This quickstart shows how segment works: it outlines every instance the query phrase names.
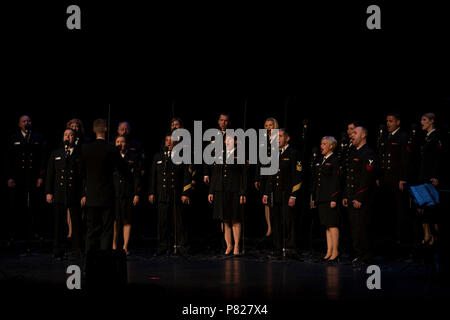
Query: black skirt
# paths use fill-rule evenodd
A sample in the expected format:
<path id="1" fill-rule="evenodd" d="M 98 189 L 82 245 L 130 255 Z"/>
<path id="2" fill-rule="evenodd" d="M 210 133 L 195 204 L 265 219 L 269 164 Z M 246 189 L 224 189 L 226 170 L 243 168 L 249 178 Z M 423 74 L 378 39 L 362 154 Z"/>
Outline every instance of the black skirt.
<path id="1" fill-rule="evenodd" d="M 224 222 L 233 223 L 242 221 L 244 206 L 240 204 L 240 194 L 236 192 L 215 192 L 213 204 L 214 204 L 213 217 Z"/>
<path id="2" fill-rule="evenodd" d="M 438 206 L 430 207 L 426 207 L 422 209 L 424 209 L 423 214 L 418 214 L 418 219 L 420 223 L 425 224 L 439 224 L 440 222 L 440 211 L 439 204 Z"/>
<path id="3" fill-rule="evenodd" d="M 327 227 L 338 227 L 339 225 L 339 214 L 337 209 L 337 205 L 335 208 L 331 208 L 329 203 L 318 204 L 318 210 L 320 222 L 323 225 Z"/>
<path id="4" fill-rule="evenodd" d="M 132 222 L 132 218 L 133 206 L 132 199 L 128 198 L 116 198 L 115 205 L 115 212 L 116 220 L 117 220 L 123 224 L 131 224 Z"/>

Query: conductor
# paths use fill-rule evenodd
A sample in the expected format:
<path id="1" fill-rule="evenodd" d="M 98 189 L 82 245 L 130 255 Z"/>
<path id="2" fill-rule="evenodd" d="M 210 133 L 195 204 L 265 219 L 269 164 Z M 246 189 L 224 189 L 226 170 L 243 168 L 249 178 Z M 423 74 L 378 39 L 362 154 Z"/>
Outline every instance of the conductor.
<path id="1" fill-rule="evenodd" d="M 114 211 L 113 205 L 115 196 L 113 174 L 116 168 L 122 173 L 127 174 L 126 166 L 120 156 L 119 151 L 106 141 L 107 123 L 105 119 L 96 119 L 93 124 L 93 130 L 96 135 L 96 139 L 91 143 L 82 146 L 81 155 L 81 164 L 83 180 L 83 196 L 81 201 L 81 205 L 86 207 L 87 225 L 86 248 L 87 253 L 98 250 L 111 250 L 113 241 Z"/>

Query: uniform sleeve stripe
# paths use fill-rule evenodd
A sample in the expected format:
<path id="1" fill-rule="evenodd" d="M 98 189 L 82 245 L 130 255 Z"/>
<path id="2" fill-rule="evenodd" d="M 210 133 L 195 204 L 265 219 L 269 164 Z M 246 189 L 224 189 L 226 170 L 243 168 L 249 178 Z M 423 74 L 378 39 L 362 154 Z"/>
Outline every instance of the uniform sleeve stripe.
<path id="1" fill-rule="evenodd" d="M 368 190 L 368 188 L 365 188 L 361 190 L 356 193 L 357 194 L 363 193 L 364 192 Z"/>
<path id="2" fill-rule="evenodd" d="M 184 186 L 183 192 L 184 192 L 189 189 L 191 188 L 191 184 L 187 184 L 189 185 Z"/>
<path id="3" fill-rule="evenodd" d="M 300 183 L 296 185 L 292 188 L 292 192 L 295 192 L 300 189 L 302 183 Z"/>
<path id="4" fill-rule="evenodd" d="M 331 197 L 333 197 L 340 193 L 340 191 L 337 191 L 332 194 L 331 193 Z"/>

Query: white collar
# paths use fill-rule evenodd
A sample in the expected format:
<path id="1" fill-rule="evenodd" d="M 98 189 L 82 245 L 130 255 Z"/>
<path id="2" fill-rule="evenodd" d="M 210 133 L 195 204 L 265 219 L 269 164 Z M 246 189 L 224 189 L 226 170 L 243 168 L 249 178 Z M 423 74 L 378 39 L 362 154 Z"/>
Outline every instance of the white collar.
<path id="1" fill-rule="evenodd" d="M 26 137 L 27 133 L 22 130 L 21 131 L 21 132 L 24 138 Z"/>
<path id="2" fill-rule="evenodd" d="M 364 145 L 365 147 L 366 143 L 362 145 L 361 146 L 356 148 L 358 150 L 360 150 Z"/>
<path id="3" fill-rule="evenodd" d="M 286 145 L 286 146 L 282 148 L 280 154 L 282 154 L 289 146 L 289 144 Z"/>
<path id="4" fill-rule="evenodd" d="M 391 133 L 392 137 L 394 135 L 399 131 L 400 127 L 399 126 L 396 130 Z"/>
<path id="5" fill-rule="evenodd" d="M 333 156 L 333 152 L 332 152 L 326 156 L 324 156 L 324 160 L 328 159 L 332 154 Z"/>
<path id="6" fill-rule="evenodd" d="M 427 132 L 427 136 L 428 136 L 437 129 L 433 128 L 431 131 Z"/>

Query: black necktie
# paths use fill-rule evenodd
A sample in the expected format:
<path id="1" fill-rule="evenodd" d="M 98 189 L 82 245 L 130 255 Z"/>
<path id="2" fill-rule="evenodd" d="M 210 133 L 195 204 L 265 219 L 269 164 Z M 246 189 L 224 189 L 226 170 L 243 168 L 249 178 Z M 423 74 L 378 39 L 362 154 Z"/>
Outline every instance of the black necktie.
<path id="1" fill-rule="evenodd" d="M 388 142 L 391 143 L 393 138 L 393 134 L 391 133 L 389 133 L 388 138 Z"/>

